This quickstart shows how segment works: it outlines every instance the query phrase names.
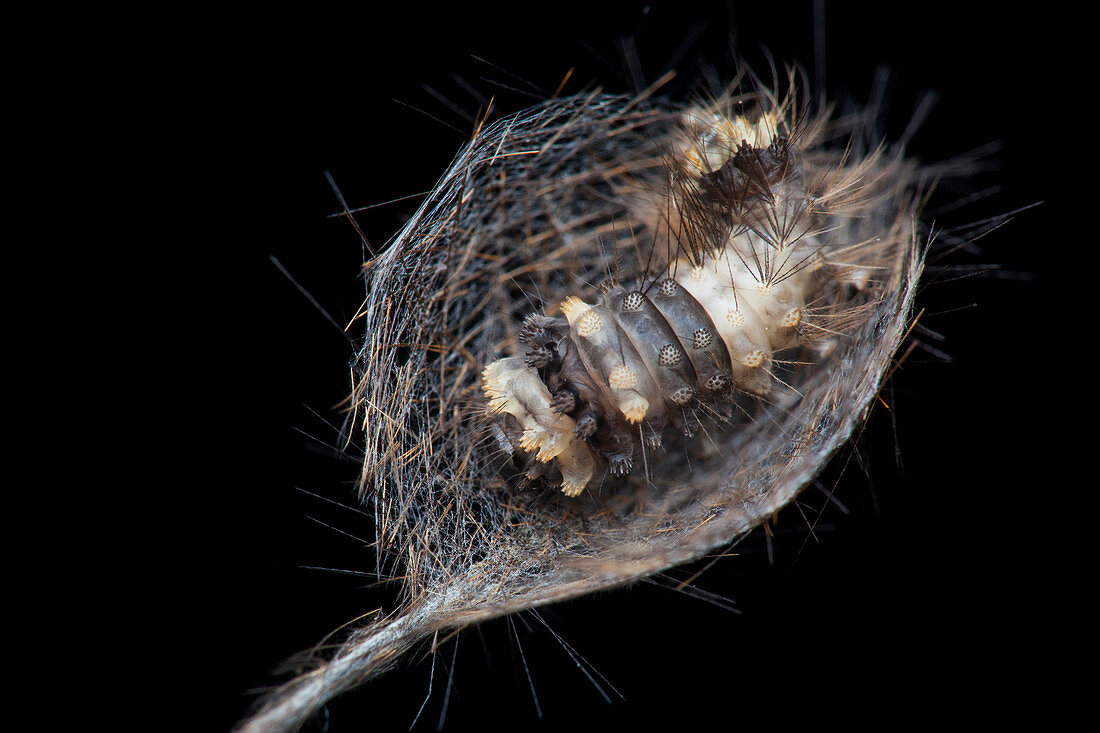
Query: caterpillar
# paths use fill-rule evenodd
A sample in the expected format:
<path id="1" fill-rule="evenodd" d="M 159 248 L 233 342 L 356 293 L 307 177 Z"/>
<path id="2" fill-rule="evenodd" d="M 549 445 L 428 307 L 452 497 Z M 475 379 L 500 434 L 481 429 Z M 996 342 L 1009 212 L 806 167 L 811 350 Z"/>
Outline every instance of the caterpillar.
<path id="1" fill-rule="evenodd" d="M 669 427 L 690 441 L 704 426 L 712 436 L 737 428 L 739 412 L 747 416 L 752 401 L 783 401 L 799 396 L 797 382 L 826 367 L 839 339 L 852 339 L 899 268 L 913 257 L 914 225 L 909 164 L 878 149 L 855 157 L 851 148 L 825 148 L 828 117 L 802 112 L 793 93 L 780 100 L 769 94 L 747 92 L 679 112 L 656 146 L 662 152 L 656 176 L 635 175 L 629 185 L 636 189 L 626 215 L 632 240 L 653 240 L 644 270 L 630 287 L 610 278 L 601 283 L 591 303 L 571 294 L 557 306 L 561 315 L 528 314 L 518 337 L 525 355 L 493 361 L 482 372 L 483 388 L 506 450 L 515 456 L 527 482 L 542 478 L 559 483 L 565 496 L 576 496 L 593 482 L 599 463 L 612 477 L 630 474 L 644 451 L 657 452 Z"/>

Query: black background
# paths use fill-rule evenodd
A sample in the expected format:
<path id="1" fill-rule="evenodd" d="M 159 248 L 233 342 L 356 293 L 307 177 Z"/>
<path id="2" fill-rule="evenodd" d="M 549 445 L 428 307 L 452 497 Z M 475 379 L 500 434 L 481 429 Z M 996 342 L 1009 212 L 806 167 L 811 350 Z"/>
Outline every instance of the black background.
<path id="1" fill-rule="evenodd" d="M 898 135 L 922 93 L 935 90 L 941 100 L 911 146 L 915 155 L 932 161 L 959 155 L 991 141 L 997 168 L 967 186 L 1004 188 L 952 219 L 956 224 L 1046 201 L 983 240 L 983 254 L 959 256 L 954 264 L 997 263 L 1002 271 L 956 280 L 944 274 L 921 291 L 922 324 L 945 337 L 920 336 L 951 356 L 951 362 L 917 349 L 883 394 L 891 409 L 876 409 L 854 452 L 847 449 L 824 477 L 846 512 L 811 487 L 802 497 L 805 516 L 821 514 L 812 537 L 798 509 L 787 508 L 769 542 L 758 531 L 694 581 L 696 587 L 723 597 L 736 613 L 667 588 L 703 567 L 704 562 L 670 574 L 671 578 L 544 609 L 538 615 L 608 681 L 609 705 L 534 614 L 494 621 L 440 647 L 433 682 L 417 730 L 433 730 L 439 721 L 452 670 L 445 729 L 566 730 L 590 721 L 610 726 L 643 724 L 668 715 L 692 729 L 716 719 L 724 729 L 763 717 L 770 721 L 935 720 L 983 723 L 1037 713 L 1045 707 L 1062 607 L 1054 573 L 1067 552 L 1057 472 L 1044 430 L 1069 378 L 1056 356 L 1060 336 L 1050 326 L 1053 275 L 1065 265 L 1052 257 L 1051 222 L 1062 216 L 1051 199 L 1065 113 L 1052 89 L 1062 75 L 1050 28 L 1034 18 L 935 2 L 884 11 L 884 3 L 826 7 L 827 81 L 831 94 L 861 99 L 884 64 L 893 74 L 888 131 Z M 273 256 L 342 325 L 362 298 L 360 242 L 346 221 L 329 218 L 340 207 L 324 177 L 328 170 L 353 208 L 419 193 L 431 186 L 468 136 L 471 125 L 421 86 L 439 91 L 472 117 L 479 103 L 451 78 L 455 72 L 488 95 L 504 113 L 538 101 L 492 83 L 553 91 L 568 69 L 575 69 L 564 94 L 594 79 L 611 91 L 630 91 L 622 72 L 621 38 L 632 38 L 646 79 L 653 79 L 694 28 L 700 31 L 677 65 L 680 83 L 694 78 L 701 58 L 728 75 L 731 32 L 756 68 L 767 68 L 759 43 L 779 60 L 814 68 L 812 4 L 555 3 L 540 9 L 454 7 L 431 11 L 418 5 L 345 13 L 342 9 L 211 16 L 179 47 L 176 82 L 185 100 L 175 114 L 191 133 L 197 219 L 203 226 L 190 285 L 198 349 L 190 386 L 199 387 L 182 408 L 195 416 L 187 464 L 195 473 L 187 500 L 202 507 L 178 595 L 193 603 L 202 640 L 183 652 L 199 664 L 193 679 L 209 729 L 227 729 L 247 712 L 255 689 L 286 678 L 271 674 L 288 657 L 315 644 L 340 625 L 392 601 L 391 589 L 371 587 L 371 577 L 306 568 L 369 571 L 370 519 L 327 500 L 351 503 L 356 472 L 355 445 L 340 459 L 331 447 L 349 382 L 346 337 L 314 308 L 269 259 Z M 398 669 L 331 703 L 310 730 L 406 730 L 428 694 L 434 658 L 423 647 Z M 382 245 L 419 199 L 364 211 L 358 219 L 373 244 Z"/>

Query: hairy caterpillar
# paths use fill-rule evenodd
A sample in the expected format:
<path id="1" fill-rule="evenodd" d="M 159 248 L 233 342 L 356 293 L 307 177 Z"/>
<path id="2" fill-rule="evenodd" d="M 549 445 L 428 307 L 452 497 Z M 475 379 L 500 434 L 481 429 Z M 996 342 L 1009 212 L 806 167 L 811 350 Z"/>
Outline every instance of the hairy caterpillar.
<path id="1" fill-rule="evenodd" d="M 654 251 L 641 255 L 647 269 L 632 289 L 606 281 L 594 306 L 570 295 L 559 306 L 566 319 L 529 315 L 519 336 L 527 355 L 491 363 L 482 374 L 491 412 L 501 414 L 513 450 L 529 455 L 527 479 L 534 479 L 553 461 L 566 496 L 577 496 L 593 479 L 597 454 L 612 475 L 628 475 L 642 450 L 659 450 L 666 426 L 674 423 L 687 439 L 699 432 L 703 416 L 719 434 L 736 428 L 739 394 L 775 402 L 798 395 L 796 370 L 781 376 L 779 360 L 821 369 L 839 341 L 859 332 L 885 289 L 900 287 L 896 278 L 912 266 L 914 235 L 910 167 L 902 159 L 883 159 L 882 150 L 853 158 L 851 149 L 830 151 L 820 148 L 828 119 L 800 117 L 793 96 L 779 101 L 762 94 L 748 94 L 682 113 L 677 129 L 668 133 L 659 174 L 666 184 L 657 194 L 638 193 L 633 217 L 624 226 L 635 243 L 652 240 Z"/>

